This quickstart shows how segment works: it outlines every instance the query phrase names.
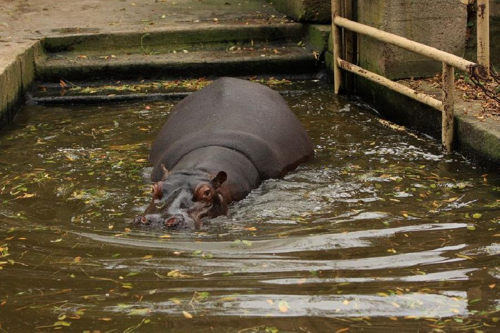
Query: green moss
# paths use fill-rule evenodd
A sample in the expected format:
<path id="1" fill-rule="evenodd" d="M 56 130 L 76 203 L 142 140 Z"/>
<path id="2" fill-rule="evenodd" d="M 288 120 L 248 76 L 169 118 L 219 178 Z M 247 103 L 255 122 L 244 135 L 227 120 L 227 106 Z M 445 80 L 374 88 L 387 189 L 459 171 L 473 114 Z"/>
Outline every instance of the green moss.
<path id="1" fill-rule="evenodd" d="M 288 16 L 300 22 L 305 22 L 326 23 L 331 21 L 331 0 L 272 0 L 273 3 L 276 9 L 282 12 Z"/>
<path id="2" fill-rule="evenodd" d="M 308 38 L 312 48 L 315 51 L 322 53 L 329 48 L 328 42 L 329 44 L 329 38 L 331 27 L 330 25 L 310 25 L 308 28 Z"/>

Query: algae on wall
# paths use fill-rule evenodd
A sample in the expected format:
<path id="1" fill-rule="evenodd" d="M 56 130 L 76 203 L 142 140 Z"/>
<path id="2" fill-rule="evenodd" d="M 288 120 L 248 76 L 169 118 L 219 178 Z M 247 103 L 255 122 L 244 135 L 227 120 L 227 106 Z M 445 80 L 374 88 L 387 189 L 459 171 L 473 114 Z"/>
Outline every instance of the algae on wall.
<path id="1" fill-rule="evenodd" d="M 420 1 L 400 0 L 357 0 L 358 22 L 434 47 L 459 56 L 463 56 L 465 47 L 467 20 L 467 7 L 458 0 L 424 0 Z M 359 36 L 359 46 L 360 66 L 392 79 L 432 76 L 441 70 L 441 63 L 387 44 L 379 42 L 367 37 Z"/>
<path id="2" fill-rule="evenodd" d="M 500 0 L 490 0 L 490 56 L 491 65 L 495 68 L 497 72 L 500 72 Z M 468 8 L 468 37 L 465 56 L 468 60 L 476 62 L 477 58 L 477 31 L 476 12 L 475 5 L 470 5 Z"/>
<path id="3" fill-rule="evenodd" d="M 331 21 L 331 0 L 273 0 L 272 2 L 277 10 L 298 21 L 303 22 L 326 23 Z"/>

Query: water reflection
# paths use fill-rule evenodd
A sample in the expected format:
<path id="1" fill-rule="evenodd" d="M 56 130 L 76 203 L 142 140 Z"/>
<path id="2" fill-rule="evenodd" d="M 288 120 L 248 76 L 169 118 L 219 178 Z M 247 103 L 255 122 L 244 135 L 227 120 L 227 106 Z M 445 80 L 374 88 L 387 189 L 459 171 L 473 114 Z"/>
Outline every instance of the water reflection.
<path id="1" fill-rule="evenodd" d="M 217 218 L 202 231 L 194 233 L 130 227 L 128 221 L 146 206 L 149 189 L 147 157 L 150 144 L 175 102 L 157 102 L 101 107 L 24 107 L 15 124 L 0 134 L 0 277 L 0 330 L 15 331 L 49 330 L 70 326 L 71 330 L 133 330 L 210 331 L 212 327 L 226 326 L 229 331 L 246 330 L 250 332 L 275 328 L 286 331 L 388 329 L 395 331 L 472 330 L 493 331 L 498 303 L 498 255 L 499 177 L 477 169 L 458 155 L 443 160 L 437 142 L 408 133 L 379 120 L 361 103 L 334 97 L 329 90 L 307 83 L 296 88 L 310 93 L 286 97 L 316 144 L 316 158 L 280 180 L 269 180 L 243 200 L 232 205 L 229 216 Z"/>

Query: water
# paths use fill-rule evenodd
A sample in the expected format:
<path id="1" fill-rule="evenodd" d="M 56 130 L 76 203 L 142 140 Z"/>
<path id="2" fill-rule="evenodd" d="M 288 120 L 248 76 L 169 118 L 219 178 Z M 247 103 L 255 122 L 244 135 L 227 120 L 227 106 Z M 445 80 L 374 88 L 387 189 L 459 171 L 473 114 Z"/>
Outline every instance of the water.
<path id="1" fill-rule="evenodd" d="M 328 89 L 308 86 L 309 93 L 287 98 L 289 104 L 307 128 L 316 146 L 316 157 L 282 179 L 266 181 L 242 201 L 231 205 L 230 216 L 217 218 L 200 232 L 180 232 L 132 227 L 127 223 L 148 204 L 149 189 L 147 157 L 150 145 L 175 102 L 146 102 L 108 106 L 60 107 L 25 106 L 14 123 L 0 134 L 0 332 L 51 331 L 55 329 L 110 332 L 186 331 L 245 332 L 391 331 L 395 332 L 496 331 L 499 318 L 498 265 L 500 178 L 476 168 L 458 155 L 442 158 L 437 142 L 390 127 L 357 101 L 333 96 Z"/>

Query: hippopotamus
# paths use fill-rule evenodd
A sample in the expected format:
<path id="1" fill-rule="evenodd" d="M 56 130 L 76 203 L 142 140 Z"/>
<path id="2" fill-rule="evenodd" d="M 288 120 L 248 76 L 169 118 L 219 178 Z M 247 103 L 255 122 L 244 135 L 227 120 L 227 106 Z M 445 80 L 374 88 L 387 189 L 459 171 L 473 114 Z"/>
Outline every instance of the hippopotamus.
<path id="1" fill-rule="evenodd" d="M 229 204 L 244 198 L 265 179 L 282 177 L 301 163 L 313 158 L 314 147 L 305 129 L 279 93 L 263 85 L 245 80 L 233 78 L 221 78 L 187 97 L 176 105 L 154 141 L 148 158 L 153 166 L 151 174 L 152 186 L 152 198 L 151 203 L 143 215 L 135 218 L 137 224 L 184 228 L 200 228 L 207 219 L 227 214 Z"/>

